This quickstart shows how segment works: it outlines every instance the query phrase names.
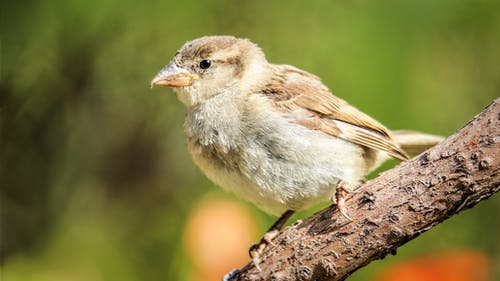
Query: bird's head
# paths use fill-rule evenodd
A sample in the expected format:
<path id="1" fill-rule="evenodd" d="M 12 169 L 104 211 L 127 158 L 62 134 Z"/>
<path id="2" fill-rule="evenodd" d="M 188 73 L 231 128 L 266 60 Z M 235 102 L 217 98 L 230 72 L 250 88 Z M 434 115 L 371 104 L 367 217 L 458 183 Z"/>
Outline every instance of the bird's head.
<path id="1" fill-rule="evenodd" d="M 172 87 L 182 102 L 188 107 L 201 103 L 219 94 L 231 92 L 236 94 L 250 91 L 254 87 L 268 75 L 268 64 L 262 51 L 258 46 L 247 39 L 241 39 L 230 36 L 207 36 L 188 42 L 178 50 L 168 65 L 161 69 L 151 82 L 151 86 L 158 85 Z"/>

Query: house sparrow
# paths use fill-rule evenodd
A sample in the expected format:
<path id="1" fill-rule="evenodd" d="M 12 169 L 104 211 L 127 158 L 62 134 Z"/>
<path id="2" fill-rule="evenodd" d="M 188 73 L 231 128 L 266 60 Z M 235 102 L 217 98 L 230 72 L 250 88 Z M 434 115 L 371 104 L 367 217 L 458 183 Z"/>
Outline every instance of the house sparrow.
<path id="1" fill-rule="evenodd" d="M 224 189 L 233 192 L 240 197 L 252 202 L 266 212 L 277 215 L 283 214 L 259 243 L 250 250 L 257 266 L 260 253 L 294 212 L 331 198 L 335 201 L 340 212 L 349 220 L 344 200 L 345 193 L 355 190 L 367 174 L 391 157 L 401 160 L 409 159 L 404 148 L 416 148 L 422 150 L 439 142 L 441 137 L 406 131 L 391 132 L 380 123 L 331 93 L 318 77 L 290 65 L 278 65 L 269 63 L 261 49 L 251 41 L 230 36 L 207 36 L 188 42 L 177 51 L 173 59 L 151 80 L 151 86 L 158 85 L 172 87 L 179 99 L 187 108 L 184 127 L 188 149 L 194 161 L 211 180 Z"/>

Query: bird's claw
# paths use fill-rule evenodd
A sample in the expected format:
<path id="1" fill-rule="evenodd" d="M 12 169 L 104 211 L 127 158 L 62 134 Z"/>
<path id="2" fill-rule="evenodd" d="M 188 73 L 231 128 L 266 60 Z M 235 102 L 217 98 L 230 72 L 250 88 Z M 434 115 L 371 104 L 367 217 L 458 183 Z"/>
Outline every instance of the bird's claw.
<path id="1" fill-rule="evenodd" d="M 350 221 L 354 220 L 348 215 L 347 210 L 345 203 L 345 199 L 346 195 L 352 193 L 348 191 L 341 185 L 340 185 L 336 188 L 336 192 L 334 197 L 332 198 L 337 207 L 338 211 L 347 219 Z"/>
<path id="2" fill-rule="evenodd" d="M 259 265 L 261 261 L 261 259 L 263 252 L 269 244 L 273 245 L 272 240 L 279 234 L 279 230 L 271 230 L 266 233 L 259 242 L 250 246 L 249 250 L 249 254 L 256 268 L 260 271 L 261 271 L 261 269 Z"/>

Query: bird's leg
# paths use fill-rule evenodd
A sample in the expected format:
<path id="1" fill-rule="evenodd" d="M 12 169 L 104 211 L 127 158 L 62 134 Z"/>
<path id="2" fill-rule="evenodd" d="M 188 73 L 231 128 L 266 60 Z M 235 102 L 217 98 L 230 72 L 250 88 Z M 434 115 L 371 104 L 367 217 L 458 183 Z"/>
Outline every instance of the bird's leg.
<path id="1" fill-rule="evenodd" d="M 259 264 L 260 262 L 260 258 L 264 250 L 268 244 L 272 244 L 272 240 L 277 236 L 284 225 L 287 221 L 287 220 L 296 212 L 292 210 L 288 210 L 283 213 L 279 219 L 274 223 L 264 235 L 258 243 L 251 246 L 249 250 L 249 254 L 253 261 L 255 266 L 260 270 Z"/>
<path id="2" fill-rule="evenodd" d="M 354 220 L 347 214 L 347 210 L 345 204 L 345 198 L 348 194 L 352 193 L 345 188 L 346 183 L 342 181 L 340 181 L 336 188 L 336 191 L 332 198 L 333 203 L 336 204 L 338 211 L 346 218 L 350 221 Z"/>

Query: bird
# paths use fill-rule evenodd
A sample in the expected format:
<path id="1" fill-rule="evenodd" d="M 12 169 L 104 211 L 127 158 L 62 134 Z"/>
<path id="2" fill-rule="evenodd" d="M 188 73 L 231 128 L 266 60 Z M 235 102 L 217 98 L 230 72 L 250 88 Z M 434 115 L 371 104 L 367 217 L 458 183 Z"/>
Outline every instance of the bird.
<path id="1" fill-rule="evenodd" d="M 281 215 L 258 243 L 250 247 L 250 255 L 257 266 L 263 251 L 294 213 L 323 201 L 333 200 L 339 211 L 348 221 L 352 221 L 348 213 L 345 200 L 346 194 L 353 192 L 360 186 L 366 176 L 391 157 L 403 161 L 409 159 L 408 152 L 416 154 L 440 142 L 442 137 L 411 131 L 390 131 L 382 124 L 331 92 L 317 76 L 290 65 L 269 63 L 261 47 L 248 39 L 231 36 L 205 36 L 185 43 L 175 54 L 169 63 L 158 72 L 151 81 L 151 86 L 171 87 L 185 107 L 184 133 L 188 150 L 194 162 L 208 178 L 223 189 L 251 202 L 264 211 L 277 216 Z"/>

